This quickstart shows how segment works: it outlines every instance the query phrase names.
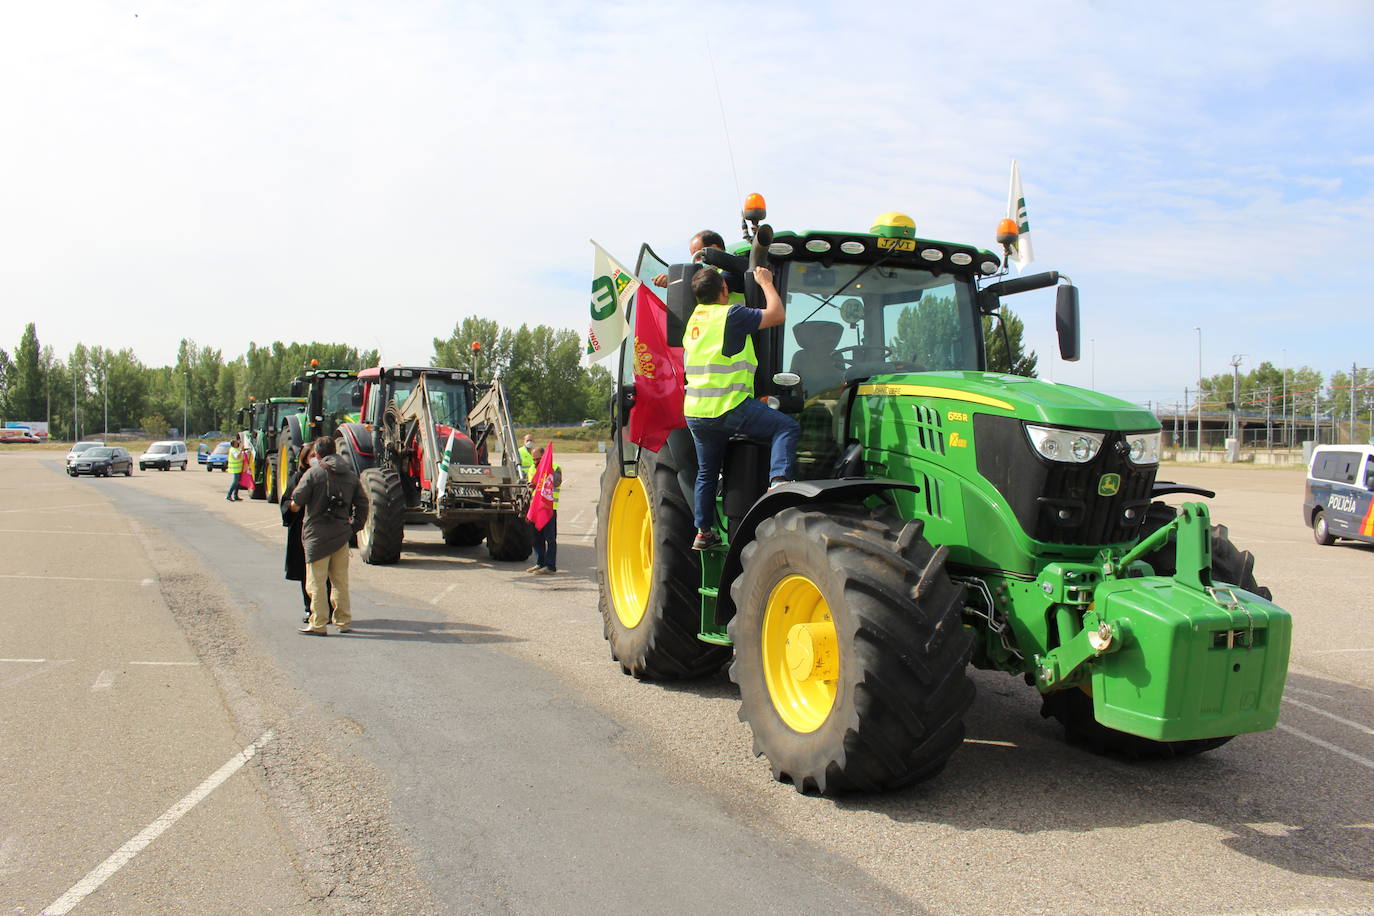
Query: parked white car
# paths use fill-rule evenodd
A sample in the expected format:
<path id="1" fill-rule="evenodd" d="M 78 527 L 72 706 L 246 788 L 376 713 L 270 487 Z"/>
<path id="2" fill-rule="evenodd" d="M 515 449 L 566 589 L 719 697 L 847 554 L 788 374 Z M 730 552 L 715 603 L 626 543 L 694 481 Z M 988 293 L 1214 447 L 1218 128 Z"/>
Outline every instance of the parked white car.
<path id="1" fill-rule="evenodd" d="M 147 451 L 142 454 L 138 461 L 139 470 L 143 471 L 149 468 L 157 468 L 165 471 L 177 466 L 183 471 L 187 470 L 188 452 L 184 441 L 160 441 L 151 443 Z"/>

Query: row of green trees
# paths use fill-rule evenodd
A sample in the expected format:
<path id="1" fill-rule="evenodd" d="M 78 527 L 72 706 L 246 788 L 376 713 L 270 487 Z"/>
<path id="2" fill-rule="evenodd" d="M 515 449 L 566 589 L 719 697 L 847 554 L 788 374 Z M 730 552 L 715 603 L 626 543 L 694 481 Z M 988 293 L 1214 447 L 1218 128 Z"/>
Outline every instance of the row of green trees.
<path id="1" fill-rule="evenodd" d="M 1281 369 L 1266 361 L 1246 372 L 1223 372 L 1204 379 L 1201 383 L 1202 408 L 1207 411 L 1231 410 L 1234 403 L 1237 412 L 1250 415 L 1263 414 L 1333 418 L 1339 421 L 1349 421 L 1351 417 L 1352 395 L 1356 419 L 1367 416 L 1374 407 L 1374 369 L 1357 368 L 1353 377 L 1349 371 L 1337 370 L 1326 379 L 1320 371 L 1307 366 Z"/>
<path id="2" fill-rule="evenodd" d="M 133 428 L 156 438 L 175 428 L 197 433 L 236 429 L 235 414 L 249 399 L 288 395 L 291 381 L 315 358 L 321 367 L 361 369 L 378 364 L 378 351 L 324 342 L 251 344 L 246 353 L 227 360 L 222 351 L 182 339 L 173 366 L 146 367 L 132 351 L 77 344 L 64 360 L 40 342 L 35 324 L 28 324 L 12 353 L 0 348 L 0 420 L 47 421 L 53 437 L 65 439 Z M 486 379 L 499 369 L 511 396 L 517 422 L 524 424 L 571 422 L 604 415 L 612 384 L 610 373 L 598 366 L 588 370 L 579 365 L 580 343 L 575 331 L 544 326 L 503 328 L 495 321 L 471 318 L 460 321 L 448 339 L 435 338 L 433 364 L 466 369 L 474 364 L 471 341 L 482 341 L 479 377 Z"/>

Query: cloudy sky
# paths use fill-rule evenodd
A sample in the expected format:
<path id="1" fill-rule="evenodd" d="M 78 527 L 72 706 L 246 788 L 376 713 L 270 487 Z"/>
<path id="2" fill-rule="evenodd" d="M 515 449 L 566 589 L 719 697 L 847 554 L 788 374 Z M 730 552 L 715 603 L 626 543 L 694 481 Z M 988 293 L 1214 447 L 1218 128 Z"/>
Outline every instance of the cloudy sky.
<path id="1" fill-rule="evenodd" d="M 11 350 L 28 320 L 59 354 L 78 342 L 131 348 L 150 366 L 170 363 L 183 336 L 237 355 L 252 341 L 327 339 L 380 348 L 386 361 L 428 363 L 432 343 L 465 315 L 580 328 L 585 320 L 593 237 L 628 262 L 643 242 L 679 257 L 691 232 L 710 225 L 735 238 L 741 192 L 764 192 L 775 228 L 865 229 L 884 210 L 909 212 L 922 236 L 992 246 L 1013 156 L 1020 160 L 1039 269 L 1061 269 L 1081 287 L 1085 358 L 1075 365 L 1052 360 L 1051 291 L 1015 298 L 1045 375 L 1139 400 L 1177 401 L 1196 377 L 1200 326 L 1205 373 L 1224 371 L 1233 356 L 1323 369 L 1374 365 L 1374 315 L 1365 283 L 1374 203 L 1374 2 L 937 4 L 761 3 L 153 2 L 8 4 L 0 40 L 0 345 Z"/>

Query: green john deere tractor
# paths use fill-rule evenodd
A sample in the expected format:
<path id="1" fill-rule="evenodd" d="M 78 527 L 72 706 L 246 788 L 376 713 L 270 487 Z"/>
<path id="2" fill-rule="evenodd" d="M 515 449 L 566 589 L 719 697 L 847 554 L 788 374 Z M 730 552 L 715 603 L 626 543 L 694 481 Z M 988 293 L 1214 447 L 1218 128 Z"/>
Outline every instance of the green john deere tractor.
<path id="1" fill-rule="evenodd" d="M 279 432 L 289 417 L 304 411 L 305 399 L 296 397 L 272 397 L 260 402 L 251 397 L 249 406 L 239 411 L 240 425 L 244 427 L 244 435 L 251 451 L 251 468 L 254 482 L 252 499 L 266 499 L 271 503 L 278 503 L 285 479 L 277 473 Z"/>
<path id="2" fill-rule="evenodd" d="M 675 430 L 656 455 L 627 441 L 627 422 L 634 405 L 633 352 L 623 352 L 612 412 L 616 439 L 602 479 L 597 541 L 601 613 L 611 652 L 626 673 L 644 679 L 700 678 L 729 665 L 758 754 L 768 757 L 774 776 L 806 792 L 877 791 L 913 784 L 939 772 L 962 742 L 964 716 L 975 696 L 968 665 L 1022 677 L 1043 695 L 1042 714 L 1060 721 L 1068 737 L 1099 751 L 1134 757 L 1187 756 L 1276 725 L 1287 668 L 1292 621 L 1254 577 L 1252 555 L 1237 548 L 1199 501 L 1172 508 L 1160 496 L 1211 491 L 1157 481 L 1161 424 L 1137 405 L 1079 388 L 988 370 L 982 317 L 999 314 L 1003 296 L 1057 285 L 1057 321 L 1062 358 L 1078 358 L 1078 290 L 1054 272 L 1008 279 L 998 256 L 975 247 L 917 238 L 910 218 L 886 213 L 869 232 L 771 232 L 760 210 L 745 213 L 745 242 L 732 253 L 706 249 L 707 262 L 740 277 L 748 262 L 768 265 L 786 305 L 786 323 L 753 335 L 759 363 L 754 394 L 800 420 L 798 481 L 768 489 L 768 444 L 740 439 L 727 452 L 714 514 L 721 547 L 692 552 L 695 445 L 687 429 Z M 668 265 L 644 246 L 636 272 L 641 279 L 668 273 L 668 343 L 678 347 L 691 309 L 690 277 L 700 264 Z M 763 305 L 751 276 L 744 284 L 748 303 Z M 1004 223 L 998 239 L 1009 250 L 1016 230 Z"/>
<path id="3" fill-rule="evenodd" d="M 291 382 L 291 394 L 304 405 L 298 412 L 282 418 L 275 464 L 278 492 L 283 491 L 304 444 L 320 436 L 337 437 L 340 426 L 357 421 L 361 404 L 361 385 L 358 381 L 358 370 L 319 369 L 317 360 L 311 359 L 309 369 Z"/>

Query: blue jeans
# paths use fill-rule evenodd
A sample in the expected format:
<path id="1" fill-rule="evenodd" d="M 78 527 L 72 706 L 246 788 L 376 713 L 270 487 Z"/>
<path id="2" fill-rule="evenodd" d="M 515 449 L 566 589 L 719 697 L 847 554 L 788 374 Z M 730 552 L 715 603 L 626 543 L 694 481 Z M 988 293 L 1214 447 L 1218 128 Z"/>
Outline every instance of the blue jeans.
<path id="1" fill-rule="evenodd" d="M 797 420 L 754 399 L 750 399 L 717 418 L 686 418 L 695 443 L 698 462 L 698 473 L 695 488 L 695 522 L 698 530 L 710 530 L 714 527 L 716 490 L 727 444 L 731 436 L 741 435 L 759 439 L 771 439 L 770 479 L 795 479 L 796 451 L 801 428 Z"/>
<path id="2" fill-rule="evenodd" d="M 557 569 L 556 563 L 557 511 L 554 511 L 544 528 L 535 531 L 533 546 L 537 565 L 553 571 Z"/>

